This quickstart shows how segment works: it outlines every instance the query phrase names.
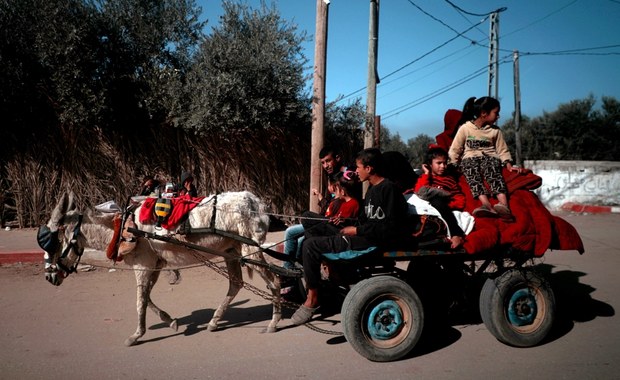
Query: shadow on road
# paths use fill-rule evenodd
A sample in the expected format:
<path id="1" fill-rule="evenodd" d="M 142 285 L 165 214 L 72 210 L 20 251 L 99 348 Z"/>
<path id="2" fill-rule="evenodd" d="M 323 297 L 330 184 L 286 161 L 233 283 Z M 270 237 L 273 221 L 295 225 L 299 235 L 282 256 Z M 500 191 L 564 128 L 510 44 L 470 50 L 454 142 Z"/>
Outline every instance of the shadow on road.
<path id="1" fill-rule="evenodd" d="M 554 266 L 549 264 L 536 265 L 536 270 L 548 280 L 554 292 L 556 301 L 556 321 L 551 333 L 542 343 L 543 345 L 561 338 L 572 330 L 575 322 L 587 322 L 599 317 L 610 317 L 615 315 L 615 310 L 610 304 L 591 298 L 591 293 L 597 290 L 590 285 L 579 282 L 581 278 L 587 273 L 567 270 L 553 272 Z M 440 350 L 453 344 L 462 337 L 455 325 L 473 325 L 482 323 L 477 307 L 477 297 L 472 297 L 464 308 L 441 319 L 443 323 L 435 323 L 425 326 L 421 339 L 412 352 L 402 359 L 408 359 L 425 355 Z M 239 307 L 250 301 L 246 299 L 231 304 L 220 323 L 218 330 L 244 326 L 262 322 L 267 322 L 271 319 L 272 305 L 268 304 L 253 306 L 245 308 Z M 180 331 L 167 336 L 141 341 L 141 343 L 163 339 L 179 335 L 192 335 L 206 330 L 208 324 L 214 313 L 215 309 L 201 309 L 178 319 L 178 323 Z M 315 319 L 324 322 L 340 323 L 338 319 L 329 319 L 333 316 L 339 314 L 340 297 L 335 297 L 322 305 L 322 313 Z M 292 310 L 283 309 L 284 318 L 277 329 L 281 330 L 296 327 L 285 322 Z M 332 345 L 345 343 L 346 339 L 341 335 L 327 339 L 326 344 Z M 150 330 L 169 328 L 164 322 L 150 326 Z"/>
<path id="2" fill-rule="evenodd" d="M 580 282 L 580 278 L 586 275 L 586 273 L 577 271 L 564 270 L 552 273 L 553 265 L 545 264 L 536 265 L 536 269 L 547 278 L 555 295 L 556 303 L 556 322 L 553 329 L 545 342 L 550 342 L 558 339 L 570 332 L 574 326 L 574 322 L 586 322 L 591 321 L 598 317 L 610 317 L 615 315 L 615 311 L 613 307 L 606 303 L 592 298 L 591 294 L 596 288 Z"/>
<path id="3" fill-rule="evenodd" d="M 226 311 L 218 326 L 218 330 L 224 330 L 235 327 L 241 327 L 263 321 L 269 321 L 271 318 L 272 308 L 271 304 L 260 305 L 244 308 L 240 306 L 250 301 L 247 299 L 232 303 Z M 182 334 L 187 336 L 195 334 L 205 330 L 215 311 L 214 309 L 202 309 L 194 311 L 188 315 L 177 319 L 178 326 Z M 170 328 L 167 324 L 160 322 L 149 327 L 150 330 L 163 329 Z M 179 334 L 173 334 L 172 336 Z"/>

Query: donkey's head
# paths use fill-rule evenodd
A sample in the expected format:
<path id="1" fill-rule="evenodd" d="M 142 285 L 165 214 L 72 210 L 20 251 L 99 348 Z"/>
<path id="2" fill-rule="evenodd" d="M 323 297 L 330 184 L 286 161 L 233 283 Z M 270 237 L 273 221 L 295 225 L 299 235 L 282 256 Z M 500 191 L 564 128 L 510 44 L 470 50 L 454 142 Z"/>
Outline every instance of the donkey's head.
<path id="1" fill-rule="evenodd" d="M 47 224 L 40 227 L 38 232 L 37 239 L 40 246 L 45 252 L 44 258 L 45 262 L 45 279 L 54 285 L 59 286 L 68 275 L 76 271 L 77 266 L 84 250 L 85 243 L 85 239 L 80 230 L 83 217 L 76 208 L 73 193 L 68 194 L 64 193 L 61 197 L 56 206 L 52 212 L 51 217 Z"/>

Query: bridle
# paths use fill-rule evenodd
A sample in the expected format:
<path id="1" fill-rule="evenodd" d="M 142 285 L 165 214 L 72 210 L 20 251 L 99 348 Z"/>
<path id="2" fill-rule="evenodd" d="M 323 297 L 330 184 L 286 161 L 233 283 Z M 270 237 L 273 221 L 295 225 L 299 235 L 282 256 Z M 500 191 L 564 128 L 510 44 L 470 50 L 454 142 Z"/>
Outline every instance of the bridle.
<path id="1" fill-rule="evenodd" d="M 63 230 L 65 226 L 60 226 L 58 230 L 52 231 L 45 225 L 40 227 L 37 237 L 38 242 L 41 248 L 46 252 L 45 259 L 45 272 L 46 280 L 56 286 L 60 285 L 63 279 L 67 277 L 69 274 L 77 272 L 77 267 L 83 254 L 84 248 L 78 245 L 78 240 L 80 233 L 83 215 L 79 213 L 77 222 L 73 230 L 68 243 L 60 255 L 57 255 L 60 241 L 59 236 L 59 231 Z M 72 252 L 78 258 L 70 265 L 66 265 L 65 262 Z"/>

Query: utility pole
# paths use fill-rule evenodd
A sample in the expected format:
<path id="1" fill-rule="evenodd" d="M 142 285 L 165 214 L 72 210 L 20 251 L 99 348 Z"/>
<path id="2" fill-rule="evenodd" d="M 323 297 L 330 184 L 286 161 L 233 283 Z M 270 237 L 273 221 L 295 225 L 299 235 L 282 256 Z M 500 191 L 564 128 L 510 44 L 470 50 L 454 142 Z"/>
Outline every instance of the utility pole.
<path id="1" fill-rule="evenodd" d="M 318 205 L 312 194 L 312 188 L 321 189 L 322 171 L 319 155 L 324 143 L 325 98 L 326 68 L 327 37 L 328 11 L 329 0 L 317 0 L 316 15 L 315 50 L 313 85 L 312 116 L 311 149 L 309 203 L 309 210 L 316 212 L 320 211 Z"/>
<path id="2" fill-rule="evenodd" d="M 376 86 L 379 81 L 377 71 L 378 36 L 379 6 L 379 0 L 370 0 L 369 33 L 368 64 L 367 99 L 367 103 L 364 140 L 364 148 L 368 148 L 373 147 L 375 140 L 373 136 L 375 128 L 376 100 Z"/>
<path id="3" fill-rule="evenodd" d="M 488 91 L 488 95 L 498 99 L 498 81 L 499 77 L 498 66 L 499 42 L 499 11 L 493 12 L 490 17 L 490 33 L 489 38 L 490 42 L 489 47 L 489 60 Z"/>
<path id="4" fill-rule="evenodd" d="M 513 53 L 513 62 L 514 84 L 514 91 L 515 111 L 514 116 L 515 130 L 515 134 L 516 154 L 515 156 L 517 165 L 523 168 L 523 163 L 521 141 L 520 131 L 521 129 L 521 100 L 520 89 L 519 66 L 519 54 L 517 49 Z"/>
<path id="5" fill-rule="evenodd" d="M 374 129 L 375 127 L 374 134 L 375 132 L 374 141 L 374 147 L 379 148 L 381 143 L 380 138 L 380 131 L 381 117 L 382 116 L 378 115 L 374 117 Z"/>

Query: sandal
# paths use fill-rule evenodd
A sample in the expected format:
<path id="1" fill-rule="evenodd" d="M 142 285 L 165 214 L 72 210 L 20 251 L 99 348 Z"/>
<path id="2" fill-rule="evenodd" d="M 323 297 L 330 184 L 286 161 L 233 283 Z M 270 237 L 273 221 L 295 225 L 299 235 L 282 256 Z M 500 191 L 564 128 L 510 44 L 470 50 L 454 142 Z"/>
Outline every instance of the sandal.
<path id="1" fill-rule="evenodd" d="M 301 325 L 306 323 L 311 320 L 313 315 L 319 307 L 314 308 L 306 307 L 305 305 L 301 305 L 295 312 L 292 316 L 291 320 L 294 325 Z"/>
<path id="2" fill-rule="evenodd" d="M 499 216 L 498 215 L 498 213 L 494 210 L 488 207 L 488 206 L 483 205 L 473 210 L 475 211 L 473 211 L 472 215 L 476 217 L 487 217 L 491 218 Z"/>

